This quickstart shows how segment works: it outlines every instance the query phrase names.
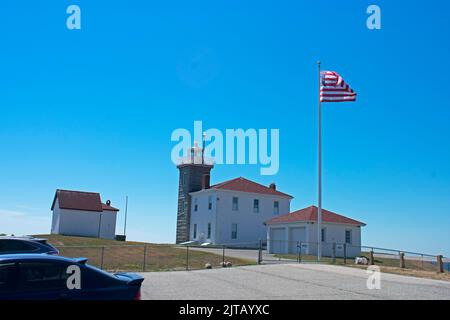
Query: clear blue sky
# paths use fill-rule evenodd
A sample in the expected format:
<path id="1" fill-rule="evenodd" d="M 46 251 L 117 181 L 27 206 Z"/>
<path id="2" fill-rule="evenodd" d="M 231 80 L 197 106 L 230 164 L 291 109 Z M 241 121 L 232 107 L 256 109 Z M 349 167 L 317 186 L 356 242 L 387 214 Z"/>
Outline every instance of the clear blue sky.
<path id="1" fill-rule="evenodd" d="M 206 1 L 40 1 L 2 0 L 0 8 L 0 233 L 48 233 L 50 228 L 50 206 L 56 188 L 96 191 L 121 209 L 118 231 L 122 229 L 125 194 L 129 196 L 129 238 L 159 242 L 173 242 L 175 238 L 178 172 L 170 160 L 171 132 L 177 128 L 193 129 L 193 120 L 202 120 L 205 128 L 280 128 L 280 171 L 276 176 L 264 177 L 259 175 L 259 166 L 217 166 L 212 173 L 212 183 L 241 176 L 266 184 L 275 181 L 280 190 L 295 195 L 292 210 L 316 203 L 317 141 L 316 60 L 321 58 L 324 68 L 338 71 L 359 94 L 357 103 L 324 105 L 324 207 L 366 222 L 363 237 L 364 244 L 450 255 L 450 106 L 448 101 L 450 6 L 448 1 L 228 1 L 222 0 Z M 66 7 L 71 4 L 79 4 L 82 11 L 82 31 L 71 31 L 66 28 Z M 366 28 L 366 8 L 373 3 L 382 8 L 382 30 L 372 32 Z"/>

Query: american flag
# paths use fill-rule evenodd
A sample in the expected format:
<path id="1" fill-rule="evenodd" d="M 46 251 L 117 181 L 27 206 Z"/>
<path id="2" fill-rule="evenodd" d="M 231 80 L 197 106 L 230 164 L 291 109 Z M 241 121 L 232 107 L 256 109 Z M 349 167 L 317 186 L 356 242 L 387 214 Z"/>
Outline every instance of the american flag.
<path id="1" fill-rule="evenodd" d="M 347 102 L 356 101 L 356 97 L 357 95 L 337 72 L 331 71 L 321 71 L 320 76 L 320 102 Z"/>

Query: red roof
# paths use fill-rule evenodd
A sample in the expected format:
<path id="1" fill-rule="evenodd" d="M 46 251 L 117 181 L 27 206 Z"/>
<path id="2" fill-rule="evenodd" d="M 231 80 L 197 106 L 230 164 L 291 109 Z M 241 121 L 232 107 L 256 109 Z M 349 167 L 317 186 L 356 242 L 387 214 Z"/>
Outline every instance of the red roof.
<path id="1" fill-rule="evenodd" d="M 105 210 L 112 211 L 120 211 L 115 208 L 101 202 L 100 193 L 66 190 L 62 190 L 58 189 L 55 194 L 51 209 L 53 211 L 57 198 L 58 200 L 59 206 L 61 209 L 80 210 L 86 211 L 101 212 Z"/>
<path id="2" fill-rule="evenodd" d="M 275 217 L 265 223 L 270 225 L 274 224 L 291 223 L 295 222 L 308 221 L 317 222 L 317 214 L 318 208 L 315 206 L 311 206 L 288 214 Z M 335 223 L 356 225 L 365 226 L 365 223 L 346 217 L 324 209 L 322 209 L 322 222 L 329 223 Z"/>
<path id="3" fill-rule="evenodd" d="M 120 210 L 107 204 L 102 203 L 102 210 L 105 211 L 118 211 Z"/>
<path id="4" fill-rule="evenodd" d="M 263 194 L 280 196 L 285 197 L 294 198 L 287 194 L 280 192 L 275 189 L 257 183 L 241 177 L 227 181 L 211 186 L 211 189 L 228 190 L 244 192 Z"/>

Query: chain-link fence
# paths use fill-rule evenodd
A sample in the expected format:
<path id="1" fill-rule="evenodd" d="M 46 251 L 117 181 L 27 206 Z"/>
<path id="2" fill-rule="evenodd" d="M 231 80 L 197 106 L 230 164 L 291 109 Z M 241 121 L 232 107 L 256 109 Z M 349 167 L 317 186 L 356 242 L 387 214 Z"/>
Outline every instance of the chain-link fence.
<path id="1" fill-rule="evenodd" d="M 192 270 L 208 268 L 216 268 L 226 266 L 238 266 L 258 264 L 258 250 L 249 250 L 244 253 L 241 248 L 223 246 L 217 247 L 185 246 L 163 245 L 113 245 L 111 246 L 57 246 L 61 256 L 70 257 L 84 257 L 88 258 L 88 263 L 102 269 L 114 272 L 125 271 L 143 272 L 150 271 L 165 271 Z"/>
<path id="2" fill-rule="evenodd" d="M 158 271 L 195 270 L 199 269 L 276 263 L 308 263 L 317 262 L 318 243 L 308 242 L 270 240 L 269 242 L 258 241 L 252 242 L 227 244 L 218 246 L 210 245 L 158 245 L 154 244 L 144 245 L 80 246 L 59 246 L 60 255 L 70 257 L 88 257 L 88 263 L 102 269 L 114 272 L 125 271 L 143 272 Z M 440 256 L 389 249 L 338 243 L 321 243 L 321 249 L 322 257 L 319 263 L 326 263 L 342 265 L 356 265 L 355 257 L 365 257 L 362 263 L 379 266 L 415 270 L 450 272 L 450 259 Z"/>

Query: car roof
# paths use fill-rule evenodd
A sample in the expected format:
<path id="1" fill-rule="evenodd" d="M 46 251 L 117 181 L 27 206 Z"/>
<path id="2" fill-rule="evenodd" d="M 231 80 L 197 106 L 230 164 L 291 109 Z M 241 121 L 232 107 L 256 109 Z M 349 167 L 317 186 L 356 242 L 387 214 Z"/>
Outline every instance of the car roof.
<path id="1" fill-rule="evenodd" d="M 47 239 L 43 238 L 37 238 L 30 236 L 0 236 L 0 240 L 5 240 L 3 239 L 10 240 L 21 240 L 38 241 L 43 241 L 43 240 L 47 241 Z"/>
<path id="2" fill-rule="evenodd" d="M 2 262 L 19 261 L 30 261 L 34 260 L 49 261 L 58 261 L 65 262 L 76 263 L 80 261 L 80 258 L 70 258 L 59 256 L 43 254 L 3 254 L 5 255 L 0 255 L 0 263 Z"/>

